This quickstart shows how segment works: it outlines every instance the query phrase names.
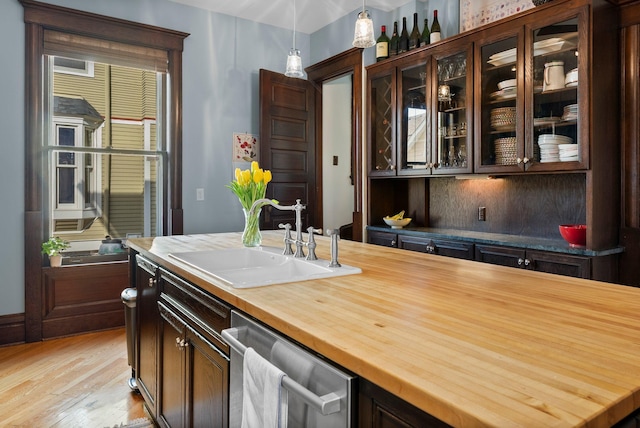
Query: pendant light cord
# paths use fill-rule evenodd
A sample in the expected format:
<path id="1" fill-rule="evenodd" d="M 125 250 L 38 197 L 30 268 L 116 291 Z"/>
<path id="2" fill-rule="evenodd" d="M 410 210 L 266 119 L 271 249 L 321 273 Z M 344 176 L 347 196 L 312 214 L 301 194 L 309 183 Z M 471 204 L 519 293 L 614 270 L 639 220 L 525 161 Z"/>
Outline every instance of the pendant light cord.
<path id="1" fill-rule="evenodd" d="M 293 3 L 294 3 L 293 10 L 294 19 L 293 20 L 293 48 L 295 51 L 295 42 L 296 24 L 296 0 L 294 0 Z"/>

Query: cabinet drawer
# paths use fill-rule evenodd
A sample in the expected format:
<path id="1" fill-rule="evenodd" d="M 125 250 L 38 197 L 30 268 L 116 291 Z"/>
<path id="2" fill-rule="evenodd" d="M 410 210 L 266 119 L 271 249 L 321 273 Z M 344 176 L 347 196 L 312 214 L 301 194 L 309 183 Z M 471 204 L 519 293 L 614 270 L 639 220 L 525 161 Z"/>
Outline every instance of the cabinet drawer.
<path id="1" fill-rule="evenodd" d="M 520 261 L 525 259 L 525 250 L 516 248 L 505 247 L 486 245 L 475 245 L 475 260 L 481 262 L 506 266 L 511 267 L 520 267 Z"/>
<path id="2" fill-rule="evenodd" d="M 398 247 L 398 240 L 397 242 L 398 235 L 394 233 L 385 232 L 369 231 L 368 236 L 368 242 L 372 244 L 390 247 Z"/>
<path id="3" fill-rule="evenodd" d="M 200 290 L 181 278 L 161 268 L 160 273 L 160 285 L 161 299 L 170 305 L 176 310 L 188 321 L 190 326 L 228 354 L 229 350 L 228 345 L 221 339 L 221 331 L 230 327 L 230 319 L 231 307 L 218 299 Z"/>
<path id="4" fill-rule="evenodd" d="M 402 235 L 398 235 L 398 247 L 404 249 L 457 258 L 470 260 L 474 260 L 474 244 L 460 241 L 424 238 Z"/>

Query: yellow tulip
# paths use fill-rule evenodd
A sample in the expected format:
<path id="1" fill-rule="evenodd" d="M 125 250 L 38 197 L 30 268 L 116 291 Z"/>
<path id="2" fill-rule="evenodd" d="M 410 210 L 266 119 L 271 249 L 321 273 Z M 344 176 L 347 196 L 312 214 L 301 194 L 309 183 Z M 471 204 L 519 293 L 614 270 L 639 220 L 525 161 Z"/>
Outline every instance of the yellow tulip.
<path id="1" fill-rule="evenodd" d="M 236 182 L 237 180 L 240 184 L 242 174 L 240 168 L 235 168 L 235 174 Z"/>
<path id="2" fill-rule="evenodd" d="M 242 172 L 242 185 L 248 185 L 251 181 L 251 173 L 249 170 L 245 170 L 243 171 Z"/>
<path id="3" fill-rule="evenodd" d="M 263 170 L 259 168 L 253 172 L 253 182 L 257 184 L 261 183 L 263 180 Z"/>
<path id="4" fill-rule="evenodd" d="M 252 161 L 251 166 L 251 171 L 252 173 L 259 169 L 259 165 L 257 161 Z"/>
<path id="5" fill-rule="evenodd" d="M 272 179 L 272 174 L 270 170 L 265 170 L 264 173 L 263 180 L 265 185 L 267 185 Z"/>

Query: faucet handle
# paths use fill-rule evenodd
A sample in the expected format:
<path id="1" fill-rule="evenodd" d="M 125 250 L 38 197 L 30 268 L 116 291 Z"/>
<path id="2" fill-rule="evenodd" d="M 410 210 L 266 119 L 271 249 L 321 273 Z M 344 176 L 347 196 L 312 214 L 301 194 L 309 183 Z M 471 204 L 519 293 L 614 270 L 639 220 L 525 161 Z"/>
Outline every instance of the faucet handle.
<path id="1" fill-rule="evenodd" d="M 309 235 L 309 240 L 314 239 L 312 238 L 313 234 L 323 235 L 323 230 L 321 229 L 317 229 L 313 227 L 306 228 Z"/>
<path id="2" fill-rule="evenodd" d="M 291 226 L 289 223 L 285 224 L 279 223 L 278 227 L 285 230 L 285 236 L 283 240 L 285 246 L 283 251 L 283 255 L 292 255 L 293 253 L 291 243 L 292 243 L 291 232 Z"/>
<path id="3" fill-rule="evenodd" d="M 316 229 L 312 227 L 307 228 L 308 235 L 308 241 L 306 245 L 309 250 L 308 254 L 306 258 L 308 260 L 317 260 L 317 257 L 315 253 L 315 249 L 317 245 L 314 238 L 314 233 L 321 235 L 322 233 L 322 229 Z"/>

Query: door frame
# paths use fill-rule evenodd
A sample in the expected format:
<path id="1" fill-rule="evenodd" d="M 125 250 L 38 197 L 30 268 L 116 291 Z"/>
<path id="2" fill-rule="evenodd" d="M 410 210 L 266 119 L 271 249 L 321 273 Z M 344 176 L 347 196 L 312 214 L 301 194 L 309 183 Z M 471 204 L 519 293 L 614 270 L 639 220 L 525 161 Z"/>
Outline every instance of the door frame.
<path id="1" fill-rule="evenodd" d="M 362 153 L 363 149 L 362 138 L 362 116 L 363 108 L 362 97 L 363 85 L 362 48 L 353 48 L 306 68 L 308 79 L 314 86 L 316 90 L 315 102 L 316 116 L 315 136 L 316 146 L 316 187 L 315 218 L 321 219 L 323 211 L 322 164 L 322 87 L 324 82 L 350 74 L 352 75 L 352 118 L 351 151 L 352 174 L 354 187 L 353 236 L 354 241 L 363 241 L 363 208 Z"/>

